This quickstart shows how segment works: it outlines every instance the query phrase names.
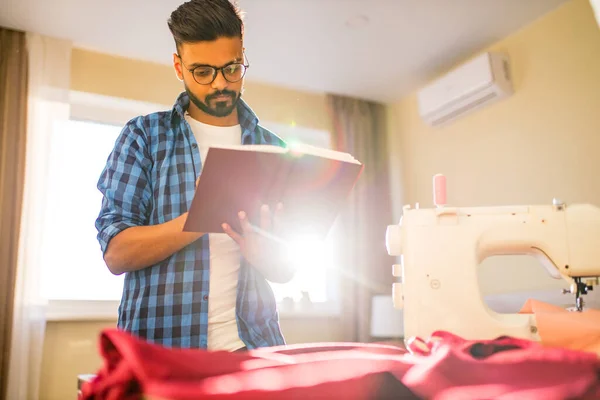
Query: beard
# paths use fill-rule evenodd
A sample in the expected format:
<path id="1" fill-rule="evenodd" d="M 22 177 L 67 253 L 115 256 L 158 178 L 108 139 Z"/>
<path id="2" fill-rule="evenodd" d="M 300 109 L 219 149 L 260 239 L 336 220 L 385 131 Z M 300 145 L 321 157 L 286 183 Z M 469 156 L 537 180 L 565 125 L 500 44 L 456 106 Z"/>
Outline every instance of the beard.
<path id="1" fill-rule="evenodd" d="M 203 112 L 214 117 L 227 117 L 234 111 L 241 96 L 241 93 L 237 93 L 229 90 L 222 90 L 206 96 L 203 102 L 189 90 L 186 84 L 185 89 L 192 103 Z M 231 104 L 227 101 L 215 101 L 214 99 L 220 96 L 228 96 L 231 100 Z"/>

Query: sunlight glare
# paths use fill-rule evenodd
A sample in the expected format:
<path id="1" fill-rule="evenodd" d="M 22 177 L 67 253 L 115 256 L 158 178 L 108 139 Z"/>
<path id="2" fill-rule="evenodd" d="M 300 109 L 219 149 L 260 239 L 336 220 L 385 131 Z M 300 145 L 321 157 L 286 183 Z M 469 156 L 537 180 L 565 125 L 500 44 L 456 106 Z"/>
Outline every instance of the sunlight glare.
<path id="1" fill-rule="evenodd" d="M 294 264 L 297 268 L 318 270 L 327 268 L 328 263 L 325 242 L 309 235 L 292 241 L 289 245 L 289 256 Z"/>
<path id="2" fill-rule="evenodd" d="M 328 296 L 327 287 L 327 277 L 335 267 L 334 258 L 334 250 L 330 240 L 319 240 L 318 238 L 310 236 L 302 236 L 293 240 L 288 243 L 289 257 L 296 271 L 294 279 L 290 282 L 283 284 L 271 284 L 278 302 L 285 297 L 291 297 L 296 301 L 300 300 L 302 296 L 302 292 L 307 292 L 312 302 L 322 302 L 327 301 Z"/>

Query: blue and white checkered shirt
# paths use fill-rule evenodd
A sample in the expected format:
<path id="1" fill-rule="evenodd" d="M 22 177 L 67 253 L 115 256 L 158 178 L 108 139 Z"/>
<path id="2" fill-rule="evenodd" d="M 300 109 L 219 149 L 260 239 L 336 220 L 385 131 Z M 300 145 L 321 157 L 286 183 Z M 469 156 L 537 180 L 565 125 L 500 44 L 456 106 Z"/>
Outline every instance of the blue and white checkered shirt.
<path id="1" fill-rule="evenodd" d="M 128 227 L 160 224 L 176 218 L 188 210 L 195 193 L 195 184 L 201 170 L 201 161 L 197 141 L 184 115 L 189 105 L 189 96 L 184 91 L 179 96 L 172 110 L 137 117 L 127 123 L 118 138 L 98 182 L 98 188 L 103 194 L 102 206 L 96 224 L 100 246 L 104 254 L 110 239 Z M 203 235 L 199 240 L 155 265 L 126 274 L 122 298 L 119 309 L 118 327 L 149 341 L 172 347 L 207 348 L 209 277 L 209 248 L 208 235 Z M 242 259 L 239 274 L 236 313 L 240 338 L 249 349 L 284 344 L 273 291 L 261 274 Z M 244 101 L 239 100 L 238 116 L 242 131 L 242 144 L 267 144 L 286 146 L 280 138 L 260 125 L 257 117 Z"/>

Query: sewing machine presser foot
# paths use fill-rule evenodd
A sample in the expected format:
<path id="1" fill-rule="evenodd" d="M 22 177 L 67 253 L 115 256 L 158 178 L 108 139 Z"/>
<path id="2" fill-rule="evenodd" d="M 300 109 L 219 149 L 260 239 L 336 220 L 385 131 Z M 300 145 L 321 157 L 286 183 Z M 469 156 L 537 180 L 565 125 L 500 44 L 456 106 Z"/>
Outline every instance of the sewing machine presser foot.
<path id="1" fill-rule="evenodd" d="M 579 312 L 583 311 L 584 305 L 584 301 L 582 295 L 588 294 L 589 291 L 593 290 L 593 285 L 590 285 L 585 282 L 582 282 L 582 278 L 578 277 L 573 278 L 575 283 L 574 288 L 570 289 L 563 289 L 563 294 L 567 293 L 571 293 L 575 292 L 575 311 Z"/>

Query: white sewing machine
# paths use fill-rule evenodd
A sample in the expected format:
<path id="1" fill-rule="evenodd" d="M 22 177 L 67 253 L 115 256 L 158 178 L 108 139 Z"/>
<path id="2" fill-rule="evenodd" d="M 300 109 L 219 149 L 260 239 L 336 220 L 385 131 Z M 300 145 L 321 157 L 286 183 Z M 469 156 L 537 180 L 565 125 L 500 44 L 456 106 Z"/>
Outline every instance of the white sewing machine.
<path id="1" fill-rule="evenodd" d="M 587 204 L 566 205 L 556 200 L 550 205 L 534 205 L 487 207 L 445 207 L 445 178 L 436 175 L 434 179 L 434 208 L 418 209 L 405 205 L 400 223 L 388 227 L 386 234 L 387 252 L 393 256 L 401 256 L 402 263 L 393 267 L 393 275 L 402 279 L 393 285 L 394 307 L 403 309 L 405 336 L 427 338 L 436 330 L 445 330 L 469 339 L 490 339 L 503 335 L 539 340 L 534 314 L 497 314 L 485 304 L 478 285 L 477 268 L 486 257 L 505 254 L 527 254 L 537 256 L 552 276 L 568 280 L 579 311 L 583 308 L 583 296 L 597 284 L 600 273 L 600 208 Z M 436 188 L 436 180 L 441 180 L 441 188 Z"/>

